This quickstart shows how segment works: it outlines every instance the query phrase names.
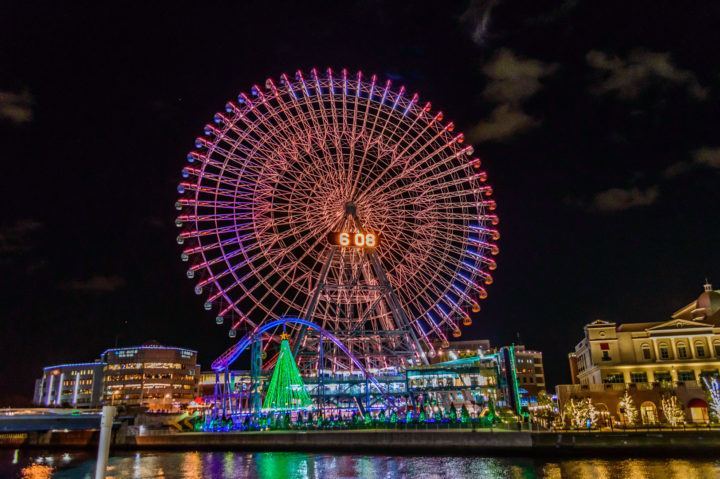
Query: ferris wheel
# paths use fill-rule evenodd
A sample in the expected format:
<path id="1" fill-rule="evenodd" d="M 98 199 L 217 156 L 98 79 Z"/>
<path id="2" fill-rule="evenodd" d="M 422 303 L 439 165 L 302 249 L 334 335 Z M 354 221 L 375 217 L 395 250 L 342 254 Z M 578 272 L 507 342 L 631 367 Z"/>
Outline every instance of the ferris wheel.
<path id="1" fill-rule="evenodd" d="M 492 190 L 471 148 L 449 122 L 414 95 L 371 76 L 312 69 L 307 75 L 299 70 L 292 79 L 285 75 L 242 93 L 208 124 L 190 152 L 179 189 L 178 243 L 183 244 L 182 260 L 188 262 L 187 276 L 195 281 L 195 293 L 206 296 L 205 309 L 217 311 L 217 324 L 229 323 L 231 338 L 237 330 L 251 329 L 286 316 L 303 317 L 332 332 L 373 369 L 429 355 L 471 323 L 470 312 L 478 312 L 496 265 L 498 231 Z M 301 327 L 291 327 L 297 351 L 312 344 Z"/>

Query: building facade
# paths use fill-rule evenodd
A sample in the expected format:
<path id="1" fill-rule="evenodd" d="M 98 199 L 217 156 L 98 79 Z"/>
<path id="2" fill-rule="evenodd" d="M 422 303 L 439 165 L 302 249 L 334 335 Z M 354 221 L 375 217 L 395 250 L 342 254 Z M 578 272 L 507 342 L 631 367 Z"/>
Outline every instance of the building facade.
<path id="1" fill-rule="evenodd" d="M 147 408 L 151 410 L 173 410 L 187 404 L 197 396 L 200 373 L 200 367 L 197 363 L 197 354 L 195 350 L 165 346 L 152 341 L 141 346 L 110 349 L 101 354 L 106 365 L 104 371 L 104 404 L 121 404 L 126 406 Z"/>
<path id="2" fill-rule="evenodd" d="M 439 346 L 437 355 L 432 359 L 431 363 L 444 362 L 473 357 L 478 358 L 491 357 L 496 361 L 498 380 L 496 384 L 505 392 L 499 396 L 508 399 L 508 403 L 514 403 L 510 398 L 517 395 L 518 397 L 516 406 L 525 407 L 536 403 L 539 392 L 546 390 L 546 386 L 542 353 L 538 351 L 530 350 L 523 345 L 512 345 L 512 361 L 514 361 L 514 368 L 507 367 L 511 360 L 506 354 L 508 346 L 501 348 L 493 347 L 488 339 L 481 340 L 457 341 L 449 342 L 446 347 Z M 514 382 L 517 382 L 517 390 L 514 389 Z"/>
<path id="3" fill-rule="evenodd" d="M 533 350 L 526 349 L 524 345 L 515 345 L 515 354 L 517 377 L 519 387 L 525 390 L 530 402 L 535 402 L 540 391 L 546 391 L 545 375 L 542 352 Z"/>
<path id="4" fill-rule="evenodd" d="M 436 344 L 436 354 L 428 356 L 429 365 L 415 365 L 391 374 L 376 375 L 374 379 L 381 384 L 381 390 L 394 397 L 397 404 L 436 404 L 446 409 L 452 406 L 459 410 L 464 406 L 473 414 L 483 414 L 491 404 L 501 407 L 516 405 L 520 408 L 534 403 L 538 392 L 545 387 L 542 353 L 535 351 L 526 350 L 524 346 L 493 348 L 487 339 Z M 326 371 L 321 378 L 314 374 L 303 377 L 306 390 L 315 403 L 341 410 L 349 410 L 366 403 L 368 393 L 372 395 L 378 392 L 366 379 L 360 371 L 333 373 Z M 228 371 L 228 376 L 211 371 L 201 373 L 200 386 L 201 395 L 206 403 L 213 402 L 216 395 L 227 387 L 231 393 L 232 407 L 237 410 L 249 410 L 252 380 L 249 371 Z M 514 368 L 507 368 L 508 363 L 501 360 L 499 352 L 504 349 L 513 349 Z M 270 373 L 266 371 L 260 378 L 262 391 Z M 512 372 L 514 380 L 505 380 L 504 372 Z"/>
<path id="5" fill-rule="evenodd" d="M 453 406 L 459 410 L 463 405 L 471 412 L 480 413 L 491 401 L 495 402 L 499 399 L 498 386 L 497 363 L 494 356 L 480 356 L 476 353 L 475 355 L 466 355 L 462 357 L 442 362 L 435 362 L 427 366 L 418 366 L 410 368 L 405 371 L 407 392 L 412 398 L 415 403 L 435 401 L 446 409 Z"/>
<path id="6" fill-rule="evenodd" d="M 635 396 L 645 422 L 656 422 L 662 419 L 659 413 L 662 398 L 675 394 L 685 408 L 688 420 L 703 422 L 707 420 L 707 406 L 702 380 L 720 376 L 720 292 L 705 284 L 703 293 L 694 301 L 672 314 L 670 319 L 665 321 L 620 324 L 597 319 L 584 327 L 584 337 L 569 356 L 573 385 L 558 386 L 558 398 L 561 405 L 571 397 L 594 397 L 608 408 L 609 415 L 616 414 L 618 399 L 626 390 Z"/>
<path id="7" fill-rule="evenodd" d="M 103 388 L 103 371 L 105 364 L 99 361 L 86 363 L 65 364 L 45 367 L 41 378 L 36 380 L 33 404 L 46 407 L 61 407 L 92 408 L 97 407 L 101 404 Z"/>

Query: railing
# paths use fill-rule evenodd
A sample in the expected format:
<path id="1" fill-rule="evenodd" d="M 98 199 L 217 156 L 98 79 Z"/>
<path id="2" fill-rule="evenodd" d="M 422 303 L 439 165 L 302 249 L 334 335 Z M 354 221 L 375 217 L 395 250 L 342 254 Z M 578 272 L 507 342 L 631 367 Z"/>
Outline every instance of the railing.
<path id="1" fill-rule="evenodd" d="M 175 428 L 167 426 L 150 428 L 145 426 L 127 426 L 127 436 L 163 436 L 177 434 L 181 432 Z"/>
<path id="2" fill-rule="evenodd" d="M 219 430 L 215 432 L 252 432 L 273 431 L 296 432 L 339 430 L 358 431 L 455 431 L 516 432 L 536 432 L 541 430 L 537 424 L 517 423 L 500 423 L 491 425 L 481 423 L 478 419 L 472 420 L 466 422 L 447 420 L 443 420 L 416 422 L 407 422 L 400 420 L 394 423 L 388 420 L 384 421 L 376 421 L 366 424 L 362 422 L 356 423 L 351 421 L 327 422 L 322 424 L 310 423 L 292 423 L 288 426 L 267 428 L 262 426 L 242 426 Z"/>
<path id="3" fill-rule="evenodd" d="M 694 431 L 713 431 L 720 432 L 720 423 L 687 423 L 682 425 L 674 426 L 664 423 L 656 423 L 654 424 L 644 424 L 631 426 L 619 424 L 614 424 L 612 427 L 608 426 L 598 427 L 590 429 L 584 428 L 573 428 L 565 427 L 561 428 L 553 427 L 548 432 L 587 432 L 591 433 L 626 432 L 671 432 Z"/>
<path id="4" fill-rule="evenodd" d="M 616 391 L 622 391 L 626 389 L 633 389 L 647 391 L 655 388 L 666 389 L 674 389 L 679 387 L 683 387 L 688 390 L 703 390 L 702 385 L 696 381 L 684 381 L 670 382 L 662 381 L 660 382 L 650 382 L 618 383 L 588 384 L 560 385 L 557 386 L 559 394 L 576 394 L 584 392 L 600 392 L 609 390 Z"/>
<path id="5" fill-rule="evenodd" d="M 698 382 L 693 380 L 690 380 L 686 381 L 680 381 L 676 384 L 680 385 L 684 385 L 685 388 L 689 390 L 701 390 L 703 389 L 702 385 Z"/>
<path id="6" fill-rule="evenodd" d="M 608 390 L 622 390 L 626 389 L 626 385 L 623 383 L 606 383 L 604 384 L 589 384 L 561 385 L 557 386 L 559 393 L 575 394 L 585 392 L 600 392 Z"/>

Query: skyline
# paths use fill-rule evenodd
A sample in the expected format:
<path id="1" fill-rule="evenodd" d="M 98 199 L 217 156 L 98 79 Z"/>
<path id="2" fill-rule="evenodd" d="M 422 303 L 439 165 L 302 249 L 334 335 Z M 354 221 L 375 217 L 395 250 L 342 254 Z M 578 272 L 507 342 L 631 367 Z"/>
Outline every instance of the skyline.
<path id="1" fill-rule="evenodd" d="M 551 9 L 548 2 L 494 2 L 435 5 L 312 4 L 289 21 L 251 7 L 230 12 L 170 11 L 151 5 L 142 17 L 124 9 L 50 7 L 46 16 L 36 17 L 28 5 L 2 14 L 0 65 L 0 135 L 6 148 L 6 214 L 0 224 L 0 267 L 6 283 L 1 309 L 3 345 L 0 367 L 1 404 L 32 394 L 32 382 L 46 364 L 89 360 L 115 344 L 127 346 L 151 340 L 198 350 L 204 368 L 231 344 L 225 327 L 218 327 L 186 279 L 176 236 L 174 203 L 183 160 L 203 126 L 230 99 L 253 84 L 295 69 L 355 67 L 405 85 L 454 120 L 475 146 L 496 193 L 502 235 L 495 279 L 481 312 L 460 339 L 489 338 L 493 344 L 512 343 L 518 332 L 526 346 L 544 352 L 549 384 L 568 382 L 566 355 L 582 336 L 582 326 L 597 318 L 620 322 L 661 321 L 702 293 L 702 283 L 720 271 L 719 230 L 712 225 L 720 175 L 720 143 L 716 142 L 720 72 L 708 54 L 720 35 L 710 27 L 719 7 L 682 8 L 669 2 L 605 3 L 602 8 L 570 1 Z M 240 32 L 219 28 L 227 18 L 240 18 L 246 10 L 258 13 Z M 228 45 L 237 61 L 211 45 Z M 334 23 L 329 20 L 351 16 L 355 22 Z M 207 25 L 195 20 L 207 14 Z"/>

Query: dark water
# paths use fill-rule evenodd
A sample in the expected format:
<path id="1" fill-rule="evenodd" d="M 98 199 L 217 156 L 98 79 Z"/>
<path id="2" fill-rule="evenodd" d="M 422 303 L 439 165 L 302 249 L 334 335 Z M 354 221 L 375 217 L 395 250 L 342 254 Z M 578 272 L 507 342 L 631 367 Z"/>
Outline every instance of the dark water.
<path id="1" fill-rule="evenodd" d="M 475 479 L 508 478 L 639 479 L 662 478 L 693 479 L 720 478 L 720 459 L 564 459 L 461 457 L 429 457 L 270 452 L 264 453 L 220 452 L 140 452 L 117 454 L 110 459 L 110 478 L 186 478 L 190 479 L 243 478 L 279 479 L 284 478 L 471 478 Z M 50 478 L 92 478 L 94 471 L 94 457 L 86 452 L 57 452 L 0 450 L 0 478 Z"/>

